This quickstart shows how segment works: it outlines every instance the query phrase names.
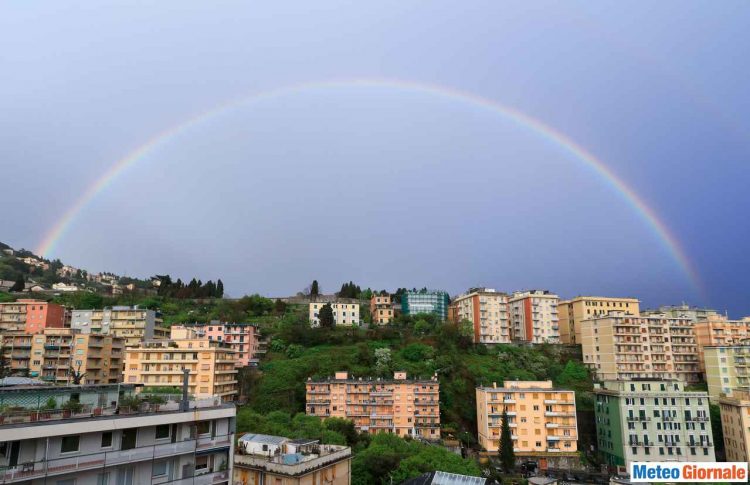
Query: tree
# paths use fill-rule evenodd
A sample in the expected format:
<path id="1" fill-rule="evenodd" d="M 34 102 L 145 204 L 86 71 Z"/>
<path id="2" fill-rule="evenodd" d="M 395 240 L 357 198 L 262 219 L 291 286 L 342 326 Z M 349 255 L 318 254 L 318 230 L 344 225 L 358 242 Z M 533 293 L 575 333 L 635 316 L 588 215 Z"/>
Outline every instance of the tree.
<path id="1" fill-rule="evenodd" d="M 5 349 L 0 343 L 0 379 L 7 377 L 11 374 L 11 367 L 9 362 L 5 354 Z"/>
<path id="2" fill-rule="evenodd" d="M 25 286 L 25 281 L 23 275 L 19 275 L 14 284 L 10 289 L 10 292 L 20 292 L 24 290 Z"/>
<path id="3" fill-rule="evenodd" d="M 224 287 L 223 283 L 220 278 L 219 280 L 218 278 L 216 285 L 215 297 L 219 298 L 223 298 L 224 292 Z"/>
<path id="4" fill-rule="evenodd" d="M 319 324 L 321 328 L 333 328 L 335 324 L 334 318 L 333 309 L 330 303 L 325 303 L 319 311 L 318 317 L 319 319 Z"/>
<path id="5" fill-rule="evenodd" d="M 78 364 L 78 366 L 76 370 L 71 364 L 70 369 L 70 375 L 73 381 L 73 384 L 78 385 L 80 385 L 82 381 L 86 374 L 86 372 L 81 373 L 81 364 Z"/>
<path id="6" fill-rule="evenodd" d="M 317 280 L 313 280 L 313 281 L 310 288 L 310 296 L 312 300 L 315 300 L 319 295 L 319 285 Z"/>
<path id="7" fill-rule="evenodd" d="M 510 428 L 508 418 L 507 412 L 504 408 L 502 416 L 502 421 L 499 454 L 501 466 L 504 472 L 508 473 L 512 471 L 515 465 L 515 458 Z"/>
<path id="8" fill-rule="evenodd" d="M 391 350 L 388 348 L 379 348 L 374 351 L 376 362 L 375 366 L 378 373 L 382 376 L 389 374 L 391 364 L 392 360 L 391 355 Z"/>

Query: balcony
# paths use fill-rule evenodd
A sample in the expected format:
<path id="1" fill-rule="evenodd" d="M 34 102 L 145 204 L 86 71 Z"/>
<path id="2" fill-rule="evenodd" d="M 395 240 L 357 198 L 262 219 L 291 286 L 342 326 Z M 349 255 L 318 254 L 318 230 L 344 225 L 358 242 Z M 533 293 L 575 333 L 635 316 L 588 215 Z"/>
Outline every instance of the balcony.
<path id="1" fill-rule="evenodd" d="M 0 468 L 0 482 L 5 483 L 13 483 L 31 480 L 43 477 L 61 475 L 137 462 L 146 461 L 185 454 L 193 454 L 196 449 L 196 443 L 194 439 L 181 442 L 147 446 L 128 450 L 112 451 L 54 459 L 46 461 L 27 462 L 15 467 Z"/>

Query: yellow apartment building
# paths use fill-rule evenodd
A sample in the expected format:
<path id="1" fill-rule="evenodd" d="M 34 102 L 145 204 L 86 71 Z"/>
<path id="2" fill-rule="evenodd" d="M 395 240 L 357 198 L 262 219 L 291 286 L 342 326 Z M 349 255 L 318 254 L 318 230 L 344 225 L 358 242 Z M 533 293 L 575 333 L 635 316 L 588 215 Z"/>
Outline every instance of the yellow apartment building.
<path id="1" fill-rule="evenodd" d="M 314 302 L 309 304 L 309 319 L 311 326 L 318 327 L 320 323 L 319 318 L 319 311 L 324 305 L 329 304 L 332 306 L 335 326 L 358 326 L 360 322 L 360 305 L 357 303 L 331 302 Z"/>
<path id="2" fill-rule="evenodd" d="M 706 380 L 710 399 L 715 402 L 722 394 L 728 395 L 739 388 L 750 389 L 750 345 L 742 346 L 708 346 L 703 348 L 703 354 L 705 361 Z"/>
<path id="3" fill-rule="evenodd" d="M 126 346 L 137 346 L 144 340 L 165 339 L 169 337 L 169 329 L 162 327 L 162 320 L 160 312 L 135 306 L 115 306 L 111 308 L 87 310 L 73 310 L 71 316 L 71 328 L 80 333 L 98 333 L 123 338 Z"/>
<path id="4" fill-rule="evenodd" d="M 146 341 L 135 347 L 125 348 L 125 359 L 124 382 L 132 384 L 143 384 L 144 388 L 153 387 L 181 387 L 183 380 L 183 369 L 189 370 L 189 393 L 197 398 L 221 397 L 223 401 L 232 401 L 238 393 L 237 369 L 235 365 L 236 357 L 234 350 L 228 344 L 203 338 L 180 338 L 194 334 L 194 330 L 178 326 L 169 341 L 163 340 Z"/>
<path id="5" fill-rule="evenodd" d="M 382 294 L 374 293 L 370 300 L 370 310 L 372 318 L 372 322 L 375 324 L 382 325 L 388 324 L 394 319 L 394 311 L 392 305 L 392 298 L 390 294 Z"/>
<path id="6" fill-rule="evenodd" d="M 638 378 L 676 379 L 691 383 L 701 381 L 697 343 L 692 320 L 685 318 L 674 318 L 656 315 L 647 317 L 630 315 L 624 312 L 612 312 L 605 315 L 583 320 L 581 324 L 581 340 L 584 363 L 592 370 L 598 380 L 628 380 Z"/>
<path id="7" fill-rule="evenodd" d="M 502 388 L 493 383 L 492 387 L 477 387 L 476 392 L 479 445 L 490 453 L 495 453 L 499 450 L 503 411 L 507 413 L 515 453 L 518 459 L 534 458 L 545 460 L 550 457 L 575 456 L 577 449 L 577 426 L 575 396 L 574 391 L 553 388 L 552 381 L 505 381 Z M 547 468 L 546 463 L 540 463 L 540 468 Z"/>
<path id="8" fill-rule="evenodd" d="M 726 461 L 731 462 L 750 462 L 750 393 L 746 390 L 734 390 L 731 395 L 722 397 L 718 400 L 720 407 L 721 420 Z"/>
<path id="9" fill-rule="evenodd" d="M 393 380 L 350 378 L 347 372 L 336 372 L 334 378 L 318 381 L 309 380 L 306 384 L 306 414 L 323 418 L 336 417 L 350 419 L 361 432 L 375 433 L 384 432 L 394 433 L 399 436 L 412 436 L 437 441 L 440 437 L 439 383 L 436 376 L 427 380 L 421 379 L 409 380 L 405 372 L 395 372 Z"/>
<path id="10" fill-rule="evenodd" d="M 704 348 L 708 346 L 738 346 L 744 344 L 750 344 L 750 317 L 746 317 L 740 320 L 729 320 L 724 316 L 717 314 L 706 315 L 704 320 L 697 321 L 694 326 L 696 336 L 696 340 L 699 347 L 699 355 L 701 368 L 701 372 L 706 372 L 704 354 Z"/>
<path id="11" fill-rule="evenodd" d="M 104 384 L 121 382 L 122 378 L 124 341 L 118 338 L 102 335 L 90 335 L 76 334 L 70 329 L 48 328 L 41 334 L 27 334 L 5 335 L 3 339 L 3 346 L 13 375 L 26 375 L 58 384 L 72 384 L 80 376 L 80 384 Z"/>
<path id="12" fill-rule="evenodd" d="M 472 288 L 467 292 L 455 298 L 450 308 L 451 319 L 458 323 L 464 320 L 472 322 L 473 328 L 473 338 L 475 343 L 490 344 L 511 343 L 511 326 L 508 311 L 508 295 L 490 288 Z"/>
<path id="13" fill-rule="evenodd" d="M 633 298 L 623 298 L 588 296 L 580 296 L 567 300 L 560 301 L 558 306 L 560 333 L 560 339 L 562 343 L 573 344 L 581 344 L 580 326 L 583 320 L 594 317 L 602 316 L 614 311 L 636 315 L 640 315 L 640 300 Z"/>

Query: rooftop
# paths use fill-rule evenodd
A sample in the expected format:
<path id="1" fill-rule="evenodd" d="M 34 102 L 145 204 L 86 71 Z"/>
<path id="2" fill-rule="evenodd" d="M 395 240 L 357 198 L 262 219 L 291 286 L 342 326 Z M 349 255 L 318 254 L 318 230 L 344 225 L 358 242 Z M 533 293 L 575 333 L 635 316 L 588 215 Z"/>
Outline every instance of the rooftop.
<path id="1" fill-rule="evenodd" d="M 351 458 L 351 448 L 338 445 L 320 445 L 317 440 L 303 439 L 291 440 L 283 437 L 253 434 L 247 434 L 241 438 L 234 459 L 235 466 L 264 470 L 275 474 L 296 477 L 307 474 L 316 469 L 322 468 Z M 250 444 L 273 445 L 277 448 L 260 451 L 256 448 L 243 446 L 243 442 Z"/>
<path id="2" fill-rule="evenodd" d="M 402 483 L 402 485 L 483 485 L 488 482 L 487 478 L 455 474 L 439 471 L 433 471 L 408 480 Z"/>
<path id="3" fill-rule="evenodd" d="M 178 395 L 146 393 L 136 394 L 136 384 L 104 384 L 103 385 L 31 386 L 25 385 L 0 388 L 0 428 L 46 424 L 56 421 L 85 420 L 163 413 L 185 412 L 181 405 L 182 396 Z M 188 396 L 188 410 L 225 407 L 220 398 L 211 398 L 195 399 Z"/>

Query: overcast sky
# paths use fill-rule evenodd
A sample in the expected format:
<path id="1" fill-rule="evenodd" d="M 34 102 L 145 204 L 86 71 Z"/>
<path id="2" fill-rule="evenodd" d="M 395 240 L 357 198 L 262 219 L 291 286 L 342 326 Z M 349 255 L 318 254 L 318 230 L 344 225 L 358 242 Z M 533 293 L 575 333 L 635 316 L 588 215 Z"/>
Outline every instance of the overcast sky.
<path id="1" fill-rule="evenodd" d="M 750 313 L 750 195 L 750 62 L 750 5 L 747 1 L 697 2 L 416 2 L 400 0 L 391 2 L 47 2 L 9 1 L 0 4 L 0 156 L 3 210 L 0 219 L 0 242 L 34 249 L 75 200 L 116 162 L 157 134 L 235 98 L 294 85 L 348 78 L 388 78 L 441 86 L 492 99 L 550 125 L 595 155 L 642 197 L 675 236 L 698 273 L 704 290 L 698 290 L 641 216 L 592 169 L 538 133 L 460 99 L 389 86 L 344 85 L 291 90 L 205 118 L 147 153 L 85 206 L 48 256 L 85 268 L 144 277 L 155 273 L 223 280 L 230 294 L 292 295 L 317 277 L 326 292 L 349 280 L 374 288 L 433 287 L 456 293 L 479 284 L 503 290 L 547 288 L 567 297 L 579 294 L 638 296 L 648 306 L 685 302 L 712 306 L 738 317 Z"/>

